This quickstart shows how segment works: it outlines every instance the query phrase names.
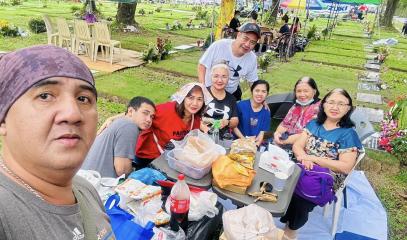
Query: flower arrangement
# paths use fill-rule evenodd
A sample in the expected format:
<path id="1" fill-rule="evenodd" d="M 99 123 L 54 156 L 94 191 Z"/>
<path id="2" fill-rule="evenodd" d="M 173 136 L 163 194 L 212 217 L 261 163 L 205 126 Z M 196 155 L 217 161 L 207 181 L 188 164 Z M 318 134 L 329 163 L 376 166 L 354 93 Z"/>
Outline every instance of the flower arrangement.
<path id="1" fill-rule="evenodd" d="M 407 96 L 402 96 L 393 101 L 389 102 L 389 107 L 391 107 L 388 113 L 387 112 L 384 119 L 381 123 L 381 130 L 379 140 L 379 147 L 384 150 L 397 156 L 401 156 L 406 153 L 400 153 L 400 148 L 401 150 L 405 149 L 399 145 L 405 143 L 407 135 Z M 399 140 L 403 138 L 405 140 Z"/>
<path id="2" fill-rule="evenodd" d="M 88 12 L 84 15 L 84 20 L 88 23 L 93 23 L 97 21 L 96 15 L 92 13 Z"/>

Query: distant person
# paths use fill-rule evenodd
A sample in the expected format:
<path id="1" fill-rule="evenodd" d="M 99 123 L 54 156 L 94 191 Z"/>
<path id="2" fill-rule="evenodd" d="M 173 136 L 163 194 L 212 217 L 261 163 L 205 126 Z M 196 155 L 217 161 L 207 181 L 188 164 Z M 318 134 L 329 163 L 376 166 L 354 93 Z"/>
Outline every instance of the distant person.
<path id="1" fill-rule="evenodd" d="M 0 240 L 16 240 L 23 239 L 38 240 L 71 239 L 102 239 L 111 240 L 115 239 L 108 216 L 95 188 L 87 181 L 81 177 L 75 176 L 83 162 L 96 134 L 97 120 L 97 93 L 93 77 L 87 66 L 76 56 L 64 49 L 50 45 L 25 48 L 0 56 L 0 135 L 2 143 L 0 158 Z"/>
<path id="2" fill-rule="evenodd" d="M 111 126 L 98 135 L 90 150 L 82 167 L 82 169 L 98 171 L 102 177 L 111 177 L 116 178 L 124 173 L 126 176 L 132 172 L 132 164 L 135 154 L 135 148 L 140 130 L 145 130 L 150 128 L 155 114 L 155 104 L 150 100 L 143 97 L 134 97 L 129 103 L 125 115 L 112 123 Z"/>
<path id="3" fill-rule="evenodd" d="M 280 27 L 279 33 L 282 34 L 288 33 L 290 32 L 290 28 L 288 24 L 288 17 L 283 19 L 284 23 L 283 26 Z"/>
<path id="4" fill-rule="evenodd" d="M 282 21 L 288 23 L 289 19 L 288 12 L 286 12 L 282 17 Z M 282 11 L 284 10 L 280 9 L 281 10 L 281 14 L 284 12 Z"/>
<path id="5" fill-rule="evenodd" d="M 403 35 L 406 36 L 407 34 L 407 21 L 406 21 L 403 26 L 402 31 Z"/>
<path id="6" fill-rule="evenodd" d="M 250 23 L 246 23 L 240 27 L 236 39 L 222 39 L 215 42 L 208 48 L 199 60 L 198 69 L 198 78 L 200 83 L 204 84 L 208 87 L 212 85 L 212 80 L 210 70 L 212 66 L 220 62 L 224 62 L 228 64 L 229 68 L 229 76 L 230 78 L 226 87 L 226 91 L 234 95 L 237 101 L 241 100 L 242 92 L 239 84 L 241 79 L 246 79 L 250 84 L 258 80 L 257 69 L 257 58 L 253 50 L 261 36 L 260 27 L 256 24 Z"/>
<path id="7" fill-rule="evenodd" d="M 253 11 L 252 11 L 250 15 L 251 19 L 250 20 L 251 23 L 257 24 L 258 14 L 257 12 Z"/>
<path id="8" fill-rule="evenodd" d="M 298 17 L 295 17 L 294 19 L 294 23 L 292 25 L 290 29 L 290 32 L 295 33 L 293 34 L 298 33 L 299 33 L 301 29 L 301 24 Z"/>
<path id="9" fill-rule="evenodd" d="M 234 30 L 235 33 L 238 32 L 238 29 L 241 25 L 239 19 L 238 20 L 240 13 L 240 11 L 236 10 L 235 9 L 234 16 L 231 20 L 229 24 L 229 27 Z"/>

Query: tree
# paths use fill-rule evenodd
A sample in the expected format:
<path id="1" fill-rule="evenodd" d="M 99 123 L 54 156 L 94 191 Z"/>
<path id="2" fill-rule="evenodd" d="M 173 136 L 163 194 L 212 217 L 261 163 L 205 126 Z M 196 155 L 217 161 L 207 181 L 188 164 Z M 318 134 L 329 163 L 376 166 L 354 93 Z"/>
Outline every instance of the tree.
<path id="1" fill-rule="evenodd" d="M 400 0 L 387 0 L 386 7 L 382 20 L 382 24 L 387 27 L 392 27 L 392 23 L 393 17 Z"/>
<path id="2" fill-rule="evenodd" d="M 130 3 L 118 3 L 118 8 L 116 17 L 116 21 L 119 23 L 127 25 L 135 25 L 136 23 L 135 18 L 135 14 L 137 5 L 137 1 Z"/>
<path id="3" fill-rule="evenodd" d="M 280 3 L 280 1 L 278 1 L 274 0 L 274 2 L 273 0 L 270 8 L 269 11 L 271 10 L 272 12 L 271 11 L 271 15 L 276 21 L 278 13 L 279 10 L 279 6 L 278 6 Z"/>
<path id="4" fill-rule="evenodd" d="M 95 0 L 86 0 L 85 3 L 85 9 L 89 8 L 88 7 L 88 5 L 90 5 L 89 7 L 91 12 L 93 12 L 97 10 L 96 7 L 96 5 Z"/>

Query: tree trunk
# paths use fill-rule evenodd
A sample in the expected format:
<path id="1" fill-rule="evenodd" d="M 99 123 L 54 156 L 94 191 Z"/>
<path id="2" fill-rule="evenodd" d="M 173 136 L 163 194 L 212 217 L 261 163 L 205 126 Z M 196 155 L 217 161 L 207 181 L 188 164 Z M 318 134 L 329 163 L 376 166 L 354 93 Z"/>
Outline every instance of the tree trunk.
<path id="1" fill-rule="evenodd" d="M 118 8 L 116 18 L 117 22 L 122 24 L 129 25 L 135 25 L 136 23 L 135 19 L 135 15 L 137 4 L 137 2 L 133 2 L 135 3 L 118 3 Z"/>
<path id="2" fill-rule="evenodd" d="M 276 22 L 279 9 L 279 6 L 278 6 L 280 2 L 280 1 L 273 0 L 269 11 L 273 11 L 271 12 L 271 16 L 275 19 L 275 23 Z"/>
<path id="3" fill-rule="evenodd" d="M 382 24 L 387 27 L 392 27 L 392 22 L 395 11 L 398 5 L 400 0 L 387 0 L 386 7 L 384 15 L 382 19 Z"/>
<path id="4" fill-rule="evenodd" d="M 96 5 L 95 0 L 86 0 L 85 5 L 85 10 L 90 3 L 90 11 L 92 12 L 96 11 Z"/>

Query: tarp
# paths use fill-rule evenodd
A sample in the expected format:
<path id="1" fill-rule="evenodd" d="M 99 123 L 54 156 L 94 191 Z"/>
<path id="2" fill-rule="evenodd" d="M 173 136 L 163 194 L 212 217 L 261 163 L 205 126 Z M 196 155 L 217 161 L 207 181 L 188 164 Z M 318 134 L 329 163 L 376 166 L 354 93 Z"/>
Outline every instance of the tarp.
<path id="1" fill-rule="evenodd" d="M 280 6 L 284 8 L 297 9 L 303 9 L 307 8 L 306 6 L 308 3 L 308 9 L 311 10 L 317 10 L 326 9 L 326 7 L 324 3 L 320 0 L 286 0 L 286 1 L 280 4 Z"/>
<path id="2" fill-rule="evenodd" d="M 217 40 L 221 38 L 221 35 L 223 27 L 227 24 L 229 24 L 234 15 L 235 7 L 235 0 L 222 0 L 221 3 L 220 13 L 218 18 L 215 35 L 215 39 Z"/>
<path id="3" fill-rule="evenodd" d="M 307 0 L 289 0 L 280 4 L 281 7 L 293 9 L 304 9 L 306 8 L 306 4 Z"/>
<path id="4" fill-rule="evenodd" d="M 331 3 L 333 2 L 341 4 L 341 3 L 346 4 L 357 4 L 355 5 L 368 4 L 379 5 L 381 2 L 381 0 L 323 0 L 323 2 L 327 3 Z"/>

